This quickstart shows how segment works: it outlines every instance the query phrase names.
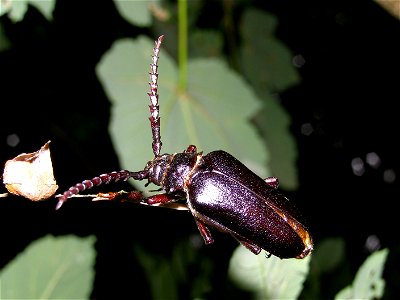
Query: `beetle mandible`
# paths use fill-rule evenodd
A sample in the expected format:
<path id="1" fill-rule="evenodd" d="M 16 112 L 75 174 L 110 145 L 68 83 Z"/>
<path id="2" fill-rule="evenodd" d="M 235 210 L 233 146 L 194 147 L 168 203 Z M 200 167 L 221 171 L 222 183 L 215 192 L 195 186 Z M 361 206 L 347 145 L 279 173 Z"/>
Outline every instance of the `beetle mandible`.
<path id="1" fill-rule="evenodd" d="M 73 186 L 60 196 L 56 209 L 60 208 L 67 199 L 91 187 L 121 180 L 125 181 L 131 178 L 135 180 L 148 180 L 147 184 L 152 183 L 161 187 L 162 193 L 151 196 L 147 198 L 138 196 L 141 202 L 148 205 L 170 205 L 184 199 L 184 205 L 192 213 L 200 233 L 206 244 L 213 243 L 213 238 L 209 229 L 211 227 L 230 234 L 253 253 L 259 254 L 262 249 L 280 258 L 304 258 L 312 251 L 313 245 L 311 237 L 305 226 L 297 220 L 292 205 L 286 197 L 278 191 L 278 179 L 271 177 L 263 180 L 230 154 L 221 150 L 214 151 L 204 155 L 193 145 L 189 145 L 187 149 L 180 153 L 160 155 L 162 145 L 160 133 L 160 122 L 158 98 L 158 58 L 163 35 L 155 42 L 150 69 L 150 90 L 148 94 L 150 101 L 150 122 L 152 133 L 152 146 L 154 158 L 148 162 L 143 170 L 135 172 L 124 170 L 103 174 L 90 180 L 86 180 Z"/>

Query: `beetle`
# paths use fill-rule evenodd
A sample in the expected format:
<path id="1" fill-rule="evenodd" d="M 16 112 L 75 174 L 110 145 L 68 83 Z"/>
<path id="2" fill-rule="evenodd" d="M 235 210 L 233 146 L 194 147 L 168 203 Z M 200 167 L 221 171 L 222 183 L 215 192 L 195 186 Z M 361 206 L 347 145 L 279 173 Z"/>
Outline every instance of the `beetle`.
<path id="1" fill-rule="evenodd" d="M 90 180 L 86 180 L 73 186 L 60 196 L 56 209 L 59 209 L 66 200 L 84 190 L 100 185 L 121 180 L 125 181 L 131 178 L 135 180 L 147 180 L 146 186 L 151 183 L 158 185 L 163 192 L 149 197 L 142 197 L 140 192 L 132 192 L 131 197 L 142 204 L 166 206 L 176 204 L 187 208 L 193 216 L 200 233 L 206 244 L 210 244 L 214 241 L 209 227 L 231 234 L 243 245 L 255 254 L 259 254 L 262 249 L 280 258 L 305 258 L 313 249 L 312 238 L 305 226 L 297 219 L 293 206 L 289 201 L 278 189 L 278 178 L 270 177 L 264 180 L 255 174 L 242 163 L 230 154 L 222 150 L 213 151 L 205 155 L 197 150 L 197 146 L 189 145 L 182 153 L 166 154 L 160 154 L 162 145 L 160 133 L 160 122 L 158 98 L 158 63 L 160 47 L 164 36 L 160 36 L 155 43 L 150 68 L 149 117 L 152 133 L 152 146 L 154 158 L 146 164 L 143 170 L 134 172 L 126 170 L 116 171 L 98 176 Z M 109 194 L 101 194 L 110 198 L 114 198 Z"/>

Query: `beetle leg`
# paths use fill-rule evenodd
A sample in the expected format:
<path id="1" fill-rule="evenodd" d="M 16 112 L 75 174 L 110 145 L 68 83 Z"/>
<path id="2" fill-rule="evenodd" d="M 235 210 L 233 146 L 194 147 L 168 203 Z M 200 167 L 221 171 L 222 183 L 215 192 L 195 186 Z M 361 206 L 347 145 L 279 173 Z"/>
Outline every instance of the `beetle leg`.
<path id="1" fill-rule="evenodd" d="M 143 197 L 142 193 L 138 191 L 134 191 L 130 192 L 121 191 L 119 192 L 98 193 L 95 198 L 92 199 L 92 201 L 107 200 L 112 201 L 116 200 L 132 202 L 138 204 L 153 206 L 160 206 L 172 209 L 179 210 L 190 210 L 185 203 L 175 202 L 180 199 L 172 195 L 162 194 L 154 195 L 148 198 Z"/>
<path id="2" fill-rule="evenodd" d="M 189 210 L 188 206 L 186 204 L 177 202 L 168 202 L 170 203 L 163 204 L 160 206 L 167 208 L 177 210 L 187 210 L 185 211 Z"/>
<path id="3" fill-rule="evenodd" d="M 150 205 L 154 205 L 157 204 L 162 205 L 176 200 L 176 198 L 174 195 L 168 194 L 159 194 L 151 196 L 145 200 L 146 203 Z"/>
<path id="4" fill-rule="evenodd" d="M 214 242 L 214 240 L 209 229 L 207 227 L 203 222 L 197 219 L 195 219 L 198 229 L 200 233 L 203 238 L 206 245 L 210 244 Z"/>
<path id="5" fill-rule="evenodd" d="M 277 189 L 279 186 L 279 182 L 278 178 L 274 177 L 268 177 L 265 179 L 264 180 L 267 184 L 269 186 L 275 189 Z"/>
<path id="6" fill-rule="evenodd" d="M 261 252 L 261 248 L 260 247 L 253 244 L 252 244 L 246 240 L 233 234 L 232 234 L 242 245 L 252 252 L 257 255 Z"/>
<path id="7" fill-rule="evenodd" d="M 143 193 L 139 191 L 124 192 L 123 190 L 118 192 L 98 193 L 95 198 L 92 199 L 92 201 L 106 200 L 111 201 L 119 200 L 124 201 L 128 201 L 136 203 L 140 203 L 143 199 Z"/>

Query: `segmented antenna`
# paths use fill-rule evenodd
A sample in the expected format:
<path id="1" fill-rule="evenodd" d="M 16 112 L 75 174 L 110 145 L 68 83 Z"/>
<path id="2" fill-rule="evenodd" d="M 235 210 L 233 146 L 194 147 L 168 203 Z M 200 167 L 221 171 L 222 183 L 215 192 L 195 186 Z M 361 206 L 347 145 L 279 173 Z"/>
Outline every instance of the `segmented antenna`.
<path id="1" fill-rule="evenodd" d="M 148 94 L 150 100 L 150 104 L 149 106 L 151 115 L 149 118 L 151 126 L 153 139 L 152 146 L 155 157 L 159 156 L 162 144 L 160 133 L 160 123 L 158 99 L 158 94 L 157 92 L 158 86 L 157 82 L 158 78 L 158 62 L 160 47 L 164 36 L 162 34 L 155 43 L 155 47 L 153 49 L 152 62 L 150 65 L 150 91 Z M 86 180 L 71 187 L 60 196 L 56 208 L 59 209 L 67 199 L 87 189 L 104 184 L 107 184 L 111 182 L 125 181 L 132 177 L 135 180 L 141 180 L 146 179 L 150 176 L 147 169 L 137 172 L 133 172 L 126 170 L 116 171 L 109 173 L 103 174 L 90 180 Z"/>
<path id="2" fill-rule="evenodd" d="M 56 211 L 60 208 L 66 200 L 72 196 L 76 195 L 85 190 L 97 186 L 104 184 L 108 184 L 112 182 L 125 181 L 131 178 L 138 180 L 142 180 L 148 178 L 148 173 L 146 170 L 137 172 L 133 172 L 126 170 L 122 170 L 120 171 L 116 171 L 109 173 L 103 174 L 99 176 L 95 177 L 90 180 L 85 180 L 81 183 L 79 183 L 71 187 L 66 191 L 62 195 L 59 200 L 56 206 Z"/>
<path id="3" fill-rule="evenodd" d="M 153 49 L 152 62 L 150 65 L 150 81 L 149 83 L 150 87 L 150 91 L 148 94 L 150 102 L 149 106 L 151 115 L 149 118 L 151 126 L 152 132 L 152 139 L 153 137 L 152 147 L 155 158 L 160 155 L 162 145 L 160 133 L 160 122 L 159 109 L 158 98 L 159 96 L 157 92 L 158 88 L 158 82 L 157 84 L 158 76 L 158 63 L 160 47 L 164 37 L 162 34 L 155 43 L 155 47 Z"/>

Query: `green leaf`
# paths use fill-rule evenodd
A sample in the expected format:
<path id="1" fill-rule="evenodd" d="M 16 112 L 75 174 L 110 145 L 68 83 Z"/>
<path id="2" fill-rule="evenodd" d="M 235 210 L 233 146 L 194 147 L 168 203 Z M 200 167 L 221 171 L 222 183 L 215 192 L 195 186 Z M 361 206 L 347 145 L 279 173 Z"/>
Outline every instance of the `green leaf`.
<path id="1" fill-rule="evenodd" d="M 202 59 L 190 60 L 188 66 L 188 92 L 179 91 L 177 67 L 165 50 L 161 48 L 159 64 L 159 85 L 161 124 L 161 135 L 163 143 L 162 153 L 182 152 L 190 144 L 196 145 L 199 151 L 209 152 L 220 148 L 231 153 L 261 176 L 269 175 L 265 169 L 267 155 L 263 145 L 249 121 L 259 108 L 260 104 L 249 86 L 222 61 L 217 59 Z M 117 41 L 109 52 L 104 56 L 97 69 L 99 77 L 113 102 L 110 132 L 123 167 L 132 170 L 141 170 L 153 156 L 151 148 L 152 137 L 149 123 L 148 76 L 154 42 L 142 37 L 134 41 L 126 39 Z"/>
<path id="2" fill-rule="evenodd" d="M 297 71 L 292 64 L 293 55 L 285 45 L 274 36 L 278 21 L 276 17 L 269 13 L 251 8 L 244 11 L 241 29 L 241 35 L 243 40 L 241 50 L 241 60 L 243 71 L 246 76 L 258 92 L 265 93 L 272 93 L 286 90 L 288 88 L 298 84 L 301 81 Z"/>
<path id="3" fill-rule="evenodd" d="M 23 18 L 27 9 L 29 0 L 23 0 L 19 1 L 4 1 L 4 5 L 2 0 L 0 7 L 0 15 L 2 15 L 6 13 L 8 14 L 9 18 L 15 22 L 21 21 Z"/>
<path id="4" fill-rule="evenodd" d="M 237 285 L 246 290 L 252 291 L 255 295 L 257 299 L 296 299 L 302 290 L 304 282 L 307 276 L 309 270 L 310 256 L 302 260 L 296 259 L 281 259 L 275 256 L 266 258 L 266 254 L 263 250 L 259 255 L 255 255 L 244 247 L 240 245 L 235 251 L 231 259 L 229 267 L 229 274 L 232 279 Z"/>
<path id="5" fill-rule="evenodd" d="M 55 5 L 56 0 L 29 0 L 29 3 L 33 5 L 45 16 L 47 20 L 51 21 L 53 19 L 53 15 L 52 15 Z"/>
<path id="6" fill-rule="evenodd" d="M 285 189 L 290 190 L 294 190 L 298 188 L 297 165 L 297 145 L 289 129 L 291 121 L 290 117 L 283 109 L 279 102 L 271 96 L 264 97 L 264 106 L 260 112 L 255 116 L 254 120 L 260 132 L 264 137 L 265 142 L 270 152 L 271 159 L 269 162 L 269 167 L 271 168 L 273 175 L 279 178 L 280 186 Z"/>
<path id="7" fill-rule="evenodd" d="M 156 0 L 148 1 L 149 0 L 144 1 L 142 0 L 138 1 L 116 0 L 114 2 L 118 11 L 121 15 L 123 17 L 129 22 L 138 26 L 151 26 L 152 18 L 150 10 L 150 5 L 156 5 L 160 2 Z"/>
<path id="8" fill-rule="evenodd" d="M 386 260 L 388 253 L 388 249 L 382 249 L 382 250 L 375 252 L 369 256 L 359 269 L 352 284 L 342 290 L 336 295 L 335 299 L 381 299 L 384 292 L 385 282 L 382 276 L 383 271 Z"/>
<path id="9" fill-rule="evenodd" d="M 95 255 L 93 249 L 94 237 L 78 238 L 73 236 L 55 237 L 49 235 L 34 242 L 21 253 L 0 272 L 0 292 L 2 299 L 53 299 L 57 298 L 72 299 L 88 299 L 91 291 L 94 275 L 93 269 Z"/>
<path id="10" fill-rule="evenodd" d="M 286 189 L 294 190 L 298 187 L 297 170 L 297 152 L 296 143 L 290 132 L 291 119 L 279 102 L 277 92 L 281 92 L 299 83 L 300 78 L 292 63 L 292 55 L 287 47 L 274 36 L 278 21 L 276 17 L 268 13 L 255 9 L 248 9 L 244 12 L 241 27 L 242 46 L 240 50 L 241 64 L 242 71 L 244 75 L 254 88 L 255 92 L 263 100 L 263 110 L 256 116 L 255 121 L 270 151 L 271 159 L 270 165 L 273 175 L 278 177 L 282 186 Z"/>
<path id="11" fill-rule="evenodd" d="M 54 9 L 55 4 L 55 0 L 19 0 L 17 1 L 4 1 L 4 6 L 2 2 L 0 5 L 0 16 L 5 13 L 8 13 L 11 20 L 18 22 L 22 20 L 28 8 L 28 5 L 32 5 L 36 7 L 48 20 L 52 20 L 52 13 Z"/>

